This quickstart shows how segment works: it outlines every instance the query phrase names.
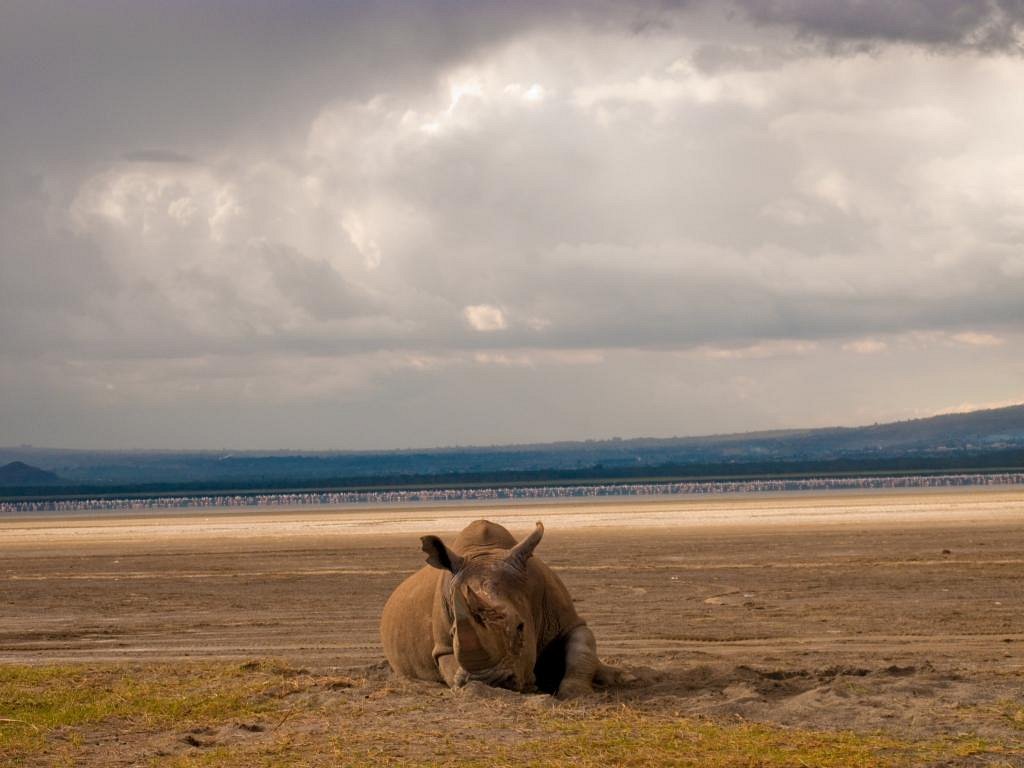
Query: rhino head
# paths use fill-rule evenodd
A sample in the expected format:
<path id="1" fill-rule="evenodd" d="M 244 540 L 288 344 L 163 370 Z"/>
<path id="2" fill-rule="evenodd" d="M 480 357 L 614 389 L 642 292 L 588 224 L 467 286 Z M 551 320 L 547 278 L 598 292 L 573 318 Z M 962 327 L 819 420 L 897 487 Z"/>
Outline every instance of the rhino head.
<path id="1" fill-rule="evenodd" d="M 436 536 L 422 536 L 422 547 L 431 566 L 452 572 L 446 595 L 448 612 L 451 619 L 451 638 L 456 659 L 463 673 L 463 683 L 473 680 L 517 691 L 533 691 L 535 686 L 534 670 L 537 654 L 537 628 L 528 582 L 527 563 L 543 534 L 543 524 L 538 522 L 533 532 L 509 549 L 487 548 L 461 555 L 450 549 Z"/>

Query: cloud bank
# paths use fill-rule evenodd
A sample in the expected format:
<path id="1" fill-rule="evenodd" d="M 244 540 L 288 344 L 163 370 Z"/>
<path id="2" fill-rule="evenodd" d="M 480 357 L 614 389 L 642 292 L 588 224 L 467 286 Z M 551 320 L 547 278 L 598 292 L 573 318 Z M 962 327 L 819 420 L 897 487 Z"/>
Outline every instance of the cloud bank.
<path id="1" fill-rule="evenodd" d="M 0 259 L 0 431 L 8 442 L 95 446 L 383 447 L 646 434 L 663 435 L 896 418 L 977 402 L 1024 398 L 1021 346 L 1024 299 L 1024 155 L 1017 135 L 1024 108 L 1008 97 L 1024 78 L 1019 3 L 839 3 L 531 4 L 302 4 L 89 4 L 14 3 L 0 12 L 0 225 L 5 233 Z"/>

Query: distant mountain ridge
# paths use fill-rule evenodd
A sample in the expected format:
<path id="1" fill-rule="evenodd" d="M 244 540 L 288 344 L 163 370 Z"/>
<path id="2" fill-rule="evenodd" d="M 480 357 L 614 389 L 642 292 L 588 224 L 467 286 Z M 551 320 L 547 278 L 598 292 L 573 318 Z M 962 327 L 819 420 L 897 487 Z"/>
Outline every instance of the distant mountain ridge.
<path id="1" fill-rule="evenodd" d="M 395 479 L 472 476 L 501 477 L 503 473 L 547 473 L 636 475 L 646 468 L 693 474 L 701 467 L 736 470 L 806 463 L 821 465 L 831 462 L 900 462 L 900 466 L 931 465 L 955 466 L 956 457 L 1000 454 L 1012 457 L 1013 451 L 1024 451 L 1024 404 L 1002 408 L 951 414 L 869 426 L 798 429 L 678 438 L 640 438 L 480 447 L 451 447 L 420 450 L 312 452 L 290 451 L 91 451 L 0 447 L 0 461 L 27 461 L 54 471 L 68 485 L 99 486 L 146 484 L 202 483 L 254 485 L 354 481 L 372 484 L 375 478 Z"/>
<path id="2" fill-rule="evenodd" d="M 33 486 L 60 484 L 61 480 L 55 473 L 46 471 L 19 461 L 14 461 L 0 467 L 0 486 Z"/>

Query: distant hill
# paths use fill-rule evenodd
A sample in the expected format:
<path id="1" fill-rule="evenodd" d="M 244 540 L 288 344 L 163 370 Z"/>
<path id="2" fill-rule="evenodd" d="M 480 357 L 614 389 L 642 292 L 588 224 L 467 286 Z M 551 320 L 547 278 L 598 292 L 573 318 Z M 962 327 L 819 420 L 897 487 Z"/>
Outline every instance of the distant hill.
<path id="1" fill-rule="evenodd" d="M 55 473 L 43 470 L 20 461 L 14 461 L 0 467 L 0 486 L 30 486 L 53 485 L 62 481 Z"/>
<path id="2" fill-rule="evenodd" d="M 0 447 L 0 461 L 29 462 L 51 469 L 31 482 L 53 484 L 53 471 L 68 488 L 137 488 L 142 486 L 222 489 L 342 487 L 446 483 L 556 482 L 573 479 L 721 476 L 874 471 L 938 471 L 965 468 L 1021 468 L 1024 464 L 1024 405 L 866 426 L 784 430 L 692 437 L 622 439 L 481 447 L 450 447 L 419 450 L 319 452 L 271 451 L 90 451 Z M 22 470 L 5 468 L 12 477 L 30 477 Z M 4 486 L 31 484 L 4 479 Z"/>

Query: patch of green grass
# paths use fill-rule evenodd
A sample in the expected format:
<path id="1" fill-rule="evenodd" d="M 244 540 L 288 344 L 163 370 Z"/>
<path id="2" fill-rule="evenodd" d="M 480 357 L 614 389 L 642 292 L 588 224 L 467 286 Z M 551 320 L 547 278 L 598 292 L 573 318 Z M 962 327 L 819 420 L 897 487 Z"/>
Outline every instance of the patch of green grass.
<path id="1" fill-rule="evenodd" d="M 704 721 L 662 719 L 623 711 L 615 715 L 596 719 L 583 719 L 552 728 L 560 737 L 555 742 L 556 754 L 542 743 L 538 745 L 538 758 L 560 757 L 563 763 L 579 766 L 597 765 L 592 756 L 599 755 L 603 761 L 625 766 L 649 765 L 718 767 L 743 765 L 771 767 L 811 765 L 827 768 L 853 768 L 897 765 L 900 753 L 905 753 L 910 746 L 885 736 L 785 729 L 747 722 L 726 724 Z"/>
<path id="2" fill-rule="evenodd" d="M 388 740 L 379 730 L 374 744 L 366 744 L 366 734 L 336 740 L 335 751 L 341 766 L 438 766 L 454 768 L 508 768 L 526 764 L 540 768 L 602 768 L 606 766 L 668 766 L 674 768 L 896 768 L 989 751 L 988 746 L 972 738 L 929 742 L 906 742 L 886 735 L 794 729 L 747 722 L 728 723 L 645 714 L 626 708 L 574 713 L 558 710 L 533 723 L 536 733 L 515 745 L 494 746 L 485 733 L 438 743 L 443 737 L 426 733 L 404 734 L 404 740 Z M 402 741 L 434 742 L 433 752 L 417 756 L 402 748 Z M 272 765 L 289 766 L 293 763 L 285 762 Z"/>
<path id="3" fill-rule="evenodd" d="M 0 766 L 102 766 L 117 735 L 123 754 L 148 755 L 151 768 L 311 768 L 402 765 L 459 768 L 506 768 L 525 764 L 550 768 L 596 768 L 600 766 L 670 766 L 680 768 L 883 768 L 941 763 L 972 755 L 1018 760 L 1010 744 L 991 744 L 973 737 L 910 742 L 893 735 L 796 729 L 758 723 L 695 718 L 593 700 L 548 707 L 525 706 L 527 699 L 473 700 L 431 689 L 416 689 L 337 676 L 312 675 L 277 661 L 243 664 L 212 664 L 85 667 L 0 667 L 0 727 Z M 254 734 L 228 729 L 218 734 L 218 726 L 260 720 L 264 725 Z M 206 743 L 193 748 L 183 745 L 180 737 L 194 727 Z M 176 744 L 170 753 L 159 754 L 153 744 Z"/>
<path id="4" fill-rule="evenodd" d="M 1013 725 L 1016 729 L 1024 730 L 1024 707 L 1018 702 L 1006 702 L 1002 705 L 1006 717 Z"/>
<path id="5" fill-rule="evenodd" d="M 273 698 L 262 695 L 282 682 L 282 674 L 219 664 L 116 666 L 0 666 L 0 752 L 1 759 L 23 758 L 43 750 L 48 738 L 60 733 L 63 750 L 73 750 L 80 741 L 82 726 L 119 721 L 125 730 L 142 729 L 186 728 L 195 724 L 221 723 L 230 719 L 250 716 L 279 706 Z"/>

